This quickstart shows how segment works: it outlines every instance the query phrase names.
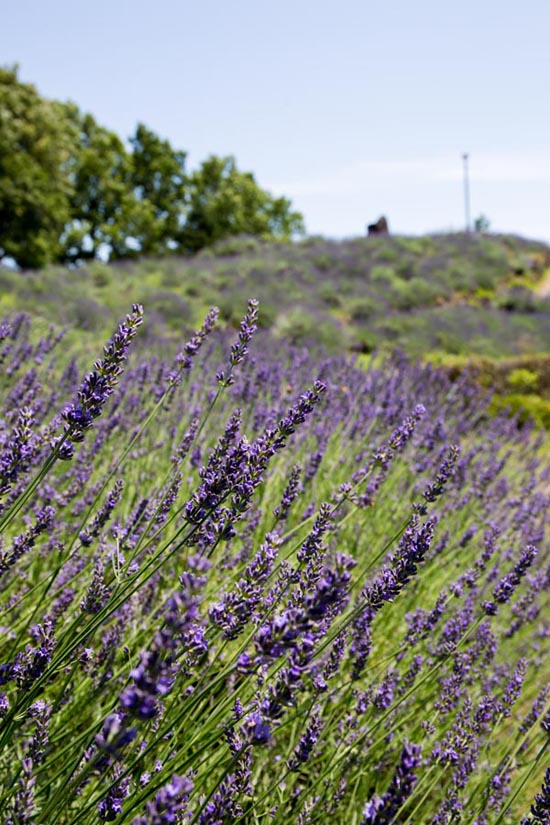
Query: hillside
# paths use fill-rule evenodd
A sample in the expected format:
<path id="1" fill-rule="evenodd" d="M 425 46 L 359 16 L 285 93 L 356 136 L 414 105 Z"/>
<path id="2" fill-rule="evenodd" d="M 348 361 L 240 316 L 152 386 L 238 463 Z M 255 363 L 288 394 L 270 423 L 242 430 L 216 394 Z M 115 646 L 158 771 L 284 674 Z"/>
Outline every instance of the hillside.
<path id="1" fill-rule="evenodd" d="M 0 314 L 24 309 L 54 324 L 74 326 L 96 333 L 107 332 L 131 300 L 144 302 L 148 317 L 160 334 L 171 338 L 197 323 L 209 305 L 219 305 L 223 321 L 236 327 L 240 309 L 251 295 L 260 299 L 260 326 L 293 343 L 317 342 L 332 351 L 370 352 L 375 348 L 403 348 L 411 357 L 433 352 L 455 355 L 518 356 L 550 352 L 550 298 L 547 287 L 550 268 L 550 249 L 545 244 L 516 237 L 454 234 L 417 237 L 362 238 L 338 242 L 313 237 L 298 243 L 263 243 L 251 238 L 235 238 L 190 258 L 170 257 L 106 265 L 98 262 L 76 269 L 53 267 L 36 272 L 0 270 Z"/>

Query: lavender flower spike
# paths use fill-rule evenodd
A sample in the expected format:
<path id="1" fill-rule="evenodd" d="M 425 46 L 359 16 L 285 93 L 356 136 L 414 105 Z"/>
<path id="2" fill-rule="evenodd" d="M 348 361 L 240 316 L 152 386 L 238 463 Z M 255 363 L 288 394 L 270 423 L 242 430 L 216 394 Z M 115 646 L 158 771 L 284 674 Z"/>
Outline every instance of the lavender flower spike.
<path id="1" fill-rule="evenodd" d="M 147 802 L 144 816 L 139 816 L 133 819 L 131 825 L 169 825 L 181 821 L 181 815 L 195 784 L 185 776 L 174 775 L 169 783 L 163 786 L 152 801 Z"/>
<path id="2" fill-rule="evenodd" d="M 232 385 L 234 381 L 233 368 L 245 359 L 249 350 L 248 345 L 257 329 L 258 310 L 259 302 L 255 299 L 249 299 L 248 304 L 247 311 L 241 323 L 238 338 L 231 346 L 229 361 L 229 372 L 219 371 L 216 376 L 218 382 L 220 386 L 225 387 Z"/>
<path id="3" fill-rule="evenodd" d="M 66 422 L 66 440 L 61 449 L 60 458 L 70 458 L 72 454 L 70 444 L 82 441 L 86 430 L 91 428 L 94 419 L 100 416 L 107 399 L 111 396 L 123 370 L 122 366 L 126 359 L 129 346 L 143 321 L 143 307 L 139 304 L 134 304 L 130 313 L 105 346 L 103 358 L 95 362 L 93 370 L 85 377 L 77 394 L 77 399 L 65 408 L 62 414 Z"/>
<path id="4" fill-rule="evenodd" d="M 248 353 L 248 344 L 252 338 L 257 329 L 258 309 L 259 303 L 257 299 L 250 299 L 248 302 L 247 312 L 240 325 L 238 340 L 232 345 L 231 350 L 230 362 L 233 367 L 242 362 Z"/>
<path id="5" fill-rule="evenodd" d="M 530 810 L 532 816 L 522 820 L 522 825 L 545 825 L 550 822 L 550 768 L 548 768 L 545 773 L 544 779 L 540 793 L 536 795 Z"/>
<path id="6" fill-rule="evenodd" d="M 314 713 L 309 724 L 295 749 L 292 757 L 288 760 L 287 765 L 291 771 L 298 771 L 301 765 L 308 760 L 319 738 L 323 725 L 320 715 L 318 713 Z"/>
<path id="7" fill-rule="evenodd" d="M 514 566 L 511 571 L 502 577 L 494 589 L 493 594 L 494 601 L 487 601 L 482 604 L 485 611 L 488 615 L 495 615 L 498 609 L 497 605 L 509 602 L 519 584 L 530 566 L 532 565 L 537 554 L 536 548 L 529 544 L 522 552 L 519 560 Z"/>
<path id="8" fill-rule="evenodd" d="M 403 748 L 399 762 L 387 792 L 381 797 L 375 796 L 368 802 L 363 811 L 363 818 L 360 825 L 389 825 L 395 821 L 395 815 L 410 796 L 417 781 L 417 777 L 414 771 L 421 763 L 421 747 L 413 744 L 406 744 Z"/>
<path id="9" fill-rule="evenodd" d="M 192 365 L 193 359 L 197 354 L 201 347 L 204 341 L 214 328 L 219 316 L 219 309 L 216 307 L 211 307 L 202 325 L 185 345 L 183 351 L 179 353 L 176 359 L 180 370 L 189 370 Z"/>

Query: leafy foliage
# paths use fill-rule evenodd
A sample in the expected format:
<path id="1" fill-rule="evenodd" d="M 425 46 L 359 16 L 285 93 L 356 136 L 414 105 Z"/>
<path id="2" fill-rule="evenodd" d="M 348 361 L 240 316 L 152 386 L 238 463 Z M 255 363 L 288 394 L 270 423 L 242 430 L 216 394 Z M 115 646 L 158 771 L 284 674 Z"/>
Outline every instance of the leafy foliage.
<path id="1" fill-rule="evenodd" d="M 186 153 L 175 149 L 146 126 L 139 123 L 127 149 L 120 137 L 97 122 L 91 114 L 81 112 L 75 104 L 44 100 L 32 85 L 19 82 L 16 69 L 1 69 L 0 82 L 0 258 L 13 258 L 21 268 L 40 267 L 54 261 L 70 263 L 102 257 L 118 260 L 143 255 L 194 252 L 229 236 L 244 233 L 262 238 L 287 239 L 303 230 L 302 219 L 286 198 L 273 196 L 258 186 L 252 174 L 239 171 L 233 158 L 211 157 L 189 176 L 185 168 Z"/>
<path id="2" fill-rule="evenodd" d="M 76 136 L 66 119 L 62 104 L 45 100 L 39 96 L 33 86 L 19 83 L 15 70 L 0 69 L 0 255 L 15 258 L 22 267 L 42 266 L 59 257 L 62 251 L 61 235 L 70 218 L 70 199 L 73 189 L 70 176 Z"/>
<path id="3" fill-rule="evenodd" d="M 135 193 L 152 211 L 150 229 L 142 233 L 138 240 L 141 254 L 164 254 L 173 250 L 180 231 L 187 197 L 187 181 L 185 169 L 186 153 L 173 149 L 168 141 L 160 138 L 143 124 L 138 124 L 136 131 L 130 142 L 132 146 L 131 169 L 131 184 Z"/>
<path id="4" fill-rule="evenodd" d="M 290 202 L 285 198 L 274 198 L 258 187 L 252 173 L 239 173 L 233 157 L 219 158 L 212 156 L 202 163 L 201 167 L 189 177 L 189 208 L 179 240 L 183 250 L 193 253 L 219 242 L 222 238 L 246 234 L 265 239 L 276 237 L 284 240 L 303 230 L 303 221 L 298 213 L 290 211 Z"/>
<path id="5" fill-rule="evenodd" d="M 98 125 L 91 115 L 83 115 L 74 107 L 70 107 L 69 112 L 79 134 L 79 147 L 74 156 L 73 182 L 74 186 L 70 204 L 72 221 L 67 227 L 64 236 L 64 258 L 72 262 L 87 258 L 94 259 L 103 250 L 110 250 L 113 259 L 124 257 L 128 254 L 128 237 L 137 238 L 152 218 L 151 210 L 146 203 L 139 200 L 128 184 L 131 173 L 131 159 L 117 135 Z"/>

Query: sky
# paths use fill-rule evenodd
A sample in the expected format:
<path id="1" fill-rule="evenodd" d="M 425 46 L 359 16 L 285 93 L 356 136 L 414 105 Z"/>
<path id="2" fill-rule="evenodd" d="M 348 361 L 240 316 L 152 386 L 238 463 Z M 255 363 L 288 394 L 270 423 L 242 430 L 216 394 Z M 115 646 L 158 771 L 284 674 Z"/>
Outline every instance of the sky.
<path id="1" fill-rule="evenodd" d="M 0 33 L 0 64 L 19 64 L 20 79 L 34 83 L 45 97 L 73 101 L 123 137 L 129 137 L 140 120 L 188 154 L 188 167 L 192 169 L 210 154 L 234 155 L 241 170 L 253 171 L 260 185 L 277 195 L 285 194 L 304 215 L 308 233 L 337 238 L 363 235 L 367 224 L 386 214 L 392 233 L 414 234 L 464 228 L 463 153 L 468 153 L 472 218 L 484 213 L 493 232 L 512 232 L 550 242 L 550 4 L 547 0 L 392 0 L 384 4 L 377 0 L 160 0 L 95 0 L 85 3 L 63 0 L 19 0 L 4 8 Z"/>

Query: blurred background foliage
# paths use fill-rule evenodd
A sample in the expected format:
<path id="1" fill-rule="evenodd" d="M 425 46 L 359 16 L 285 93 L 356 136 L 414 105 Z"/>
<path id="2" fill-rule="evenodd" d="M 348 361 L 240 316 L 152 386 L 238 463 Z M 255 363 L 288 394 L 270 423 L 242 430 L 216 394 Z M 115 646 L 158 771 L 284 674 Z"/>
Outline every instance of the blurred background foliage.
<path id="1" fill-rule="evenodd" d="M 297 242 L 265 241 L 253 236 L 232 236 L 218 241 L 192 256 L 140 257 L 111 264 L 92 259 L 73 266 L 51 265 L 38 271 L 0 269 L 0 312 L 27 310 L 61 326 L 70 325 L 76 316 L 84 329 L 107 334 L 130 300 L 142 301 L 167 337 L 178 337 L 199 321 L 210 305 L 220 306 L 222 319 L 229 327 L 239 324 L 239 309 L 251 295 L 260 299 L 260 327 L 271 330 L 275 337 L 296 343 L 310 341 L 337 353 L 346 350 L 362 353 L 399 347 L 413 357 L 434 353 L 466 359 L 517 358 L 550 352 L 550 298 L 542 291 L 550 270 L 550 250 L 544 244 L 510 236 L 452 234 L 420 237 L 362 238 L 339 242 L 313 237 Z"/>
<path id="2" fill-rule="evenodd" d="M 9 258 L 22 268 L 37 268 L 53 263 L 71 263 L 99 258 L 119 260 L 140 255 L 191 254 L 226 237 L 246 233 L 263 238 L 287 238 L 304 231 L 302 216 L 293 210 L 289 199 L 273 196 L 259 186 L 252 174 L 239 171 L 233 157 L 209 157 L 192 174 L 186 171 L 186 152 L 176 149 L 140 122 L 127 147 L 118 135 L 97 123 L 91 114 L 81 112 L 75 104 L 43 99 L 33 85 L 19 82 L 17 68 L 0 68 L 0 258 Z"/>

